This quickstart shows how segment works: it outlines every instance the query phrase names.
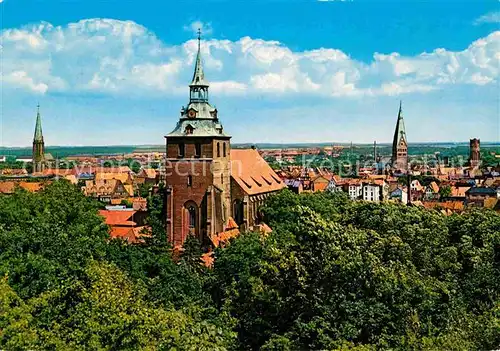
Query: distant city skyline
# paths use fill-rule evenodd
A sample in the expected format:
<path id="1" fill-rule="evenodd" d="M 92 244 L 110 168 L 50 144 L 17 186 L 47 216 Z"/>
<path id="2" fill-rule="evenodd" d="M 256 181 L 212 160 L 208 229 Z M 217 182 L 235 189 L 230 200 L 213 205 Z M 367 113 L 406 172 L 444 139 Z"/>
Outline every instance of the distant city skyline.
<path id="1" fill-rule="evenodd" d="M 249 4 L 212 2 L 207 3 L 187 2 L 169 4 L 147 1 L 138 6 L 128 2 L 29 2 L 25 0 L 4 0 L 0 5 L 3 28 L 1 32 L 2 73 L 0 121 L 0 146 L 28 146 L 32 143 L 38 102 L 40 107 L 46 146 L 111 145 L 162 145 L 164 136 L 175 127 L 181 106 L 186 105 L 196 46 L 195 31 L 201 27 L 203 34 L 202 48 L 206 77 L 210 84 L 210 102 L 217 106 L 221 120 L 233 143 L 323 143 L 327 142 L 368 144 L 376 140 L 381 144 L 391 142 L 401 99 L 409 144 L 421 142 L 466 142 L 475 136 L 483 142 L 500 141 L 499 60 L 500 39 L 498 1 L 450 4 L 446 0 L 426 4 L 404 1 L 395 4 L 360 1 L 272 1 L 263 12 L 261 2 Z M 32 11 L 24 11 L 28 3 Z"/>

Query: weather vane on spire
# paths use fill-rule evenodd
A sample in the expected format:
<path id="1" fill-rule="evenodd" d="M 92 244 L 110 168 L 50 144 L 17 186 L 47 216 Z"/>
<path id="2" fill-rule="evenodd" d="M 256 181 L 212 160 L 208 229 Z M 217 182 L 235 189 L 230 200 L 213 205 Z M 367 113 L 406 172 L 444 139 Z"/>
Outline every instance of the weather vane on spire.
<path id="1" fill-rule="evenodd" d="M 201 39 L 201 28 L 198 28 L 197 32 L 198 36 L 198 41 L 202 40 Z"/>

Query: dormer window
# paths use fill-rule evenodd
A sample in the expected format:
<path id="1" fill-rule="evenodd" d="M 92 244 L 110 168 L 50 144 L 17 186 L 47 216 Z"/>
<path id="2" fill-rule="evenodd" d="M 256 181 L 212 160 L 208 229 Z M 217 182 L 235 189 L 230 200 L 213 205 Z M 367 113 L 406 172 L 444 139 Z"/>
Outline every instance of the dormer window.
<path id="1" fill-rule="evenodd" d="M 185 128 L 185 134 L 188 135 L 192 135 L 194 131 L 194 130 L 193 126 L 189 125 L 188 124 Z"/>
<path id="2" fill-rule="evenodd" d="M 215 128 L 218 133 L 218 134 L 222 134 L 222 131 L 223 129 L 221 124 L 216 124 Z"/>
<path id="3" fill-rule="evenodd" d="M 216 109 L 212 111 L 210 111 L 210 113 L 211 117 L 217 119 L 217 109 Z"/>

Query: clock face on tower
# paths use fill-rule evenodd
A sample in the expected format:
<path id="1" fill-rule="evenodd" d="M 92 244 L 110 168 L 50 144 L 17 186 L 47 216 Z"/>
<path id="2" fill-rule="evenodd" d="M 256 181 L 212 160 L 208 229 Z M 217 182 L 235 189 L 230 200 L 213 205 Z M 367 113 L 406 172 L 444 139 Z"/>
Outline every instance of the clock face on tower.
<path id="1" fill-rule="evenodd" d="M 191 110 L 188 111 L 188 116 L 189 118 L 193 118 L 196 117 L 196 111 L 195 111 L 191 109 Z"/>

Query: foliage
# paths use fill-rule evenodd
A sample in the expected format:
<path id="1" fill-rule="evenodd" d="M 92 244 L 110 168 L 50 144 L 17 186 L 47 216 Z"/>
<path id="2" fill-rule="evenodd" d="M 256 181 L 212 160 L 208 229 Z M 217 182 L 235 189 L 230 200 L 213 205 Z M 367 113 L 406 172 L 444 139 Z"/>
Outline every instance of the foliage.
<path id="1" fill-rule="evenodd" d="M 20 169 L 27 168 L 27 164 L 24 162 L 20 161 L 16 161 L 14 157 L 9 156 L 6 161 L 7 162 L 0 162 L 0 170 L 7 169 Z"/>
<path id="2" fill-rule="evenodd" d="M 439 192 L 440 198 L 443 199 L 451 196 L 452 194 L 452 190 L 450 185 L 444 185 L 440 187 Z"/>
<path id="3" fill-rule="evenodd" d="M 187 266 L 174 262 L 167 246 L 127 245 L 123 241 L 109 239 L 107 227 L 97 212 L 98 204 L 82 195 L 78 189 L 65 181 L 55 182 L 40 193 L 34 194 L 19 190 L 14 195 L 0 197 L 0 281 L 0 349 L 59 349 L 63 350 L 86 349 L 203 349 L 207 350 L 231 348 L 234 338 L 230 317 L 220 313 L 210 305 L 211 298 L 203 289 L 204 284 L 203 275 Z"/>
<path id="4" fill-rule="evenodd" d="M 130 201 L 126 199 L 123 199 L 120 203 L 120 205 L 125 206 L 128 208 L 132 208 L 133 207 L 133 203 Z"/>
<path id="5" fill-rule="evenodd" d="M 274 232 L 265 237 L 253 232 L 244 233 L 223 248 L 215 249 L 213 270 L 200 265 L 201 244 L 190 236 L 178 260 L 174 260 L 165 236 L 163 185 L 148 198 L 149 214 L 148 224 L 154 232 L 150 241 L 134 245 L 109 238 L 108 229 L 97 212 L 98 203 L 83 196 L 76 187 L 65 181 L 57 181 L 36 195 L 19 189 L 11 196 L 0 196 L 0 349 L 112 350 L 161 349 L 194 350 L 254 349 L 271 350 L 320 349 L 341 350 L 445 350 L 496 349 L 500 341 L 500 215 L 479 208 L 460 215 L 444 216 L 440 212 L 395 204 L 352 202 L 342 193 L 320 193 L 296 195 L 286 190 L 269 198 L 261 211 Z"/>
<path id="6" fill-rule="evenodd" d="M 165 226 L 165 209 L 164 204 L 165 198 L 165 187 L 163 183 L 160 183 L 158 187 L 151 194 L 148 198 L 148 215 L 147 224 L 151 229 L 151 238 L 147 240 L 149 244 L 155 246 L 163 246 L 167 245 L 167 242 Z"/>
<path id="7" fill-rule="evenodd" d="M 500 270 L 498 264 L 500 241 L 500 216 L 490 211 L 473 211 L 460 216 L 443 216 L 439 212 L 393 204 L 377 204 L 351 201 L 332 195 L 318 194 L 298 195 L 286 191 L 270 198 L 263 210 L 266 221 L 275 231 L 265 240 L 251 233 L 236 239 L 229 247 L 218 251 L 214 269 L 216 285 L 214 299 L 222 308 L 228 310 L 237 320 L 236 330 L 242 348 L 257 349 L 363 349 L 388 348 L 403 349 L 492 349 L 500 343 L 498 307 L 500 302 Z"/>
<path id="8" fill-rule="evenodd" d="M 496 167 L 500 166 L 500 159 L 495 156 L 500 154 L 500 148 L 492 149 L 483 149 L 481 152 L 481 163 L 482 167 Z"/>
<path id="9" fill-rule="evenodd" d="M 136 192 L 136 195 L 140 197 L 147 198 L 150 194 L 151 184 L 146 183 L 142 183 L 141 185 L 140 183 Z"/>

